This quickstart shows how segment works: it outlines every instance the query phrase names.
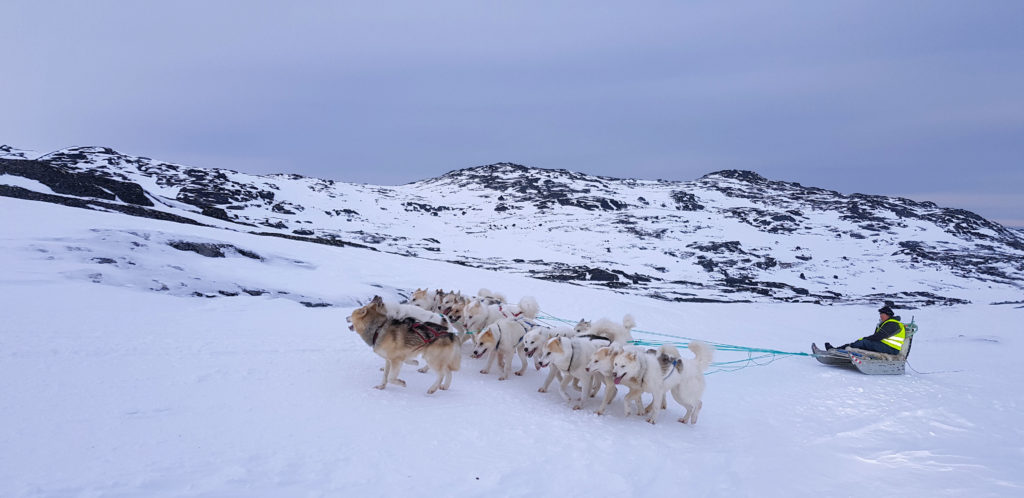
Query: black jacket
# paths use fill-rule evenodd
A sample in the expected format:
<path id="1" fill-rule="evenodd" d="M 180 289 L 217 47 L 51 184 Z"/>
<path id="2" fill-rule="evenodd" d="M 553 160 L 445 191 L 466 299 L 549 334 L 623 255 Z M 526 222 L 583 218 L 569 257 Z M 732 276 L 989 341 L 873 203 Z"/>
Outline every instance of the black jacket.
<path id="1" fill-rule="evenodd" d="M 880 341 L 899 333 L 900 329 L 900 324 L 888 320 L 887 322 L 878 326 L 873 334 L 862 339 Z M 901 321 L 899 316 L 893 316 L 891 319 L 901 323 Z"/>

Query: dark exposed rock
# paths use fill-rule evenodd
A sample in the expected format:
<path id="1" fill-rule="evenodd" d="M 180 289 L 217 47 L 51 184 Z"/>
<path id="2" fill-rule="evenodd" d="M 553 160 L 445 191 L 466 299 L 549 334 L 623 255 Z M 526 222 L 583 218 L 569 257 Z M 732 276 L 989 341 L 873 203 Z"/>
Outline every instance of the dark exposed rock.
<path id="1" fill-rule="evenodd" d="M 705 206 L 699 203 L 697 197 L 691 193 L 680 191 L 676 191 L 671 194 L 671 198 L 675 201 L 675 208 L 682 211 L 698 211 L 703 210 Z"/>
<path id="2" fill-rule="evenodd" d="M 45 162 L 26 160 L 18 160 L 0 159 L 0 174 L 9 174 L 34 180 L 44 184 L 56 193 L 79 197 L 89 197 L 113 201 L 118 200 L 130 204 L 149 207 L 155 205 L 147 197 L 144 190 L 138 184 L 110 179 L 94 174 L 64 170 Z"/>
<path id="3" fill-rule="evenodd" d="M 228 249 L 250 259 L 254 259 L 261 260 L 262 258 L 254 252 L 239 248 L 230 244 L 218 243 L 208 243 L 176 240 L 168 242 L 168 245 L 178 250 L 194 252 L 206 257 L 218 258 L 222 258 L 226 256 L 225 250 Z"/>
<path id="4" fill-rule="evenodd" d="M 96 201 L 42 193 L 15 186 L 5 185 L 0 185 L 0 196 L 47 202 L 72 207 L 96 210 L 101 209 L 119 212 L 129 215 L 195 225 L 206 226 L 206 225 L 185 217 L 157 210 L 139 206 Z"/>

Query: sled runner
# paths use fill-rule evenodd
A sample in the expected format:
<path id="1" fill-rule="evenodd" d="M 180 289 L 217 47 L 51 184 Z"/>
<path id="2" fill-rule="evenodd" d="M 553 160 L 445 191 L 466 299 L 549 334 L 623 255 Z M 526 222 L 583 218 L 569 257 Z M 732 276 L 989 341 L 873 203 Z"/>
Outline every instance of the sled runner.
<path id="1" fill-rule="evenodd" d="M 863 373 L 873 375 L 883 374 L 898 375 L 905 373 L 905 366 L 911 347 L 912 339 L 918 328 L 913 320 L 905 325 L 905 338 L 903 346 L 899 354 L 895 355 L 853 348 L 822 350 L 812 343 L 812 353 L 819 362 L 829 365 L 851 366 Z"/>

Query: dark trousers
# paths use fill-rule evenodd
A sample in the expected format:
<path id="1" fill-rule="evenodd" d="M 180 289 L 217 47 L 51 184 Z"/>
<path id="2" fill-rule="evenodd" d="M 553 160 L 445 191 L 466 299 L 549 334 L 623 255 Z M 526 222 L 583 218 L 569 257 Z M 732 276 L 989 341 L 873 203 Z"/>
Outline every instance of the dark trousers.
<path id="1" fill-rule="evenodd" d="M 850 344 L 848 347 L 856 348 L 871 351 L 895 355 L 900 353 L 899 351 L 892 347 L 879 341 L 860 339 Z"/>

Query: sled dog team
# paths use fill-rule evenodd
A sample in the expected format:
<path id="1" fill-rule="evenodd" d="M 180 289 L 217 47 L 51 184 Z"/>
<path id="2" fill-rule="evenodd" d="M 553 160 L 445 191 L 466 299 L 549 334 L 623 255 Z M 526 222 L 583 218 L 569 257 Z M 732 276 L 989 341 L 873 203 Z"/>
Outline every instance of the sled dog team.
<path id="1" fill-rule="evenodd" d="M 402 364 L 417 364 L 416 357 L 422 356 L 427 364 L 419 372 L 433 371 L 437 377 L 426 393 L 449 389 L 453 372 L 460 369 L 463 343 L 472 340 L 471 357 L 487 359 L 481 373 L 488 374 L 497 363 L 500 381 L 508 379 L 510 374 L 523 375 L 528 366 L 528 358 L 532 358 L 536 369 L 548 368 L 548 375 L 538 391 L 544 393 L 556 379 L 558 392 L 575 410 L 583 409 L 589 398 L 596 397 L 603 385 L 605 392 L 595 413 L 603 415 L 622 385 L 629 389 L 624 399 L 625 414 L 647 415 L 647 422 L 655 423 L 669 395 L 686 410 L 679 422 L 695 424 L 701 409 L 705 384 L 704 373 L 712 361 L 713 347 L 701 342 L 691 342 L 688 347 L 695 357 L 685 359 L 674 345 L 667 344 L 651 349 L 630 345 L 635 320 L 628 313 L 620 323 L 604 318 L 591 322 L 583 319 L 573 327 L 550 327 L 536 321 L 539 305 L 533 297 L 523 297 L 518 304 L 509 304 L 502 295 L 481 289 L 476 296 L 463 296 L 461 292 L 417 289 L 407 304 L 386 303 L 377 295 L 366 305 L 355 310 L 348 319 L 350 326 L 374 352 L 385 359 L 382 382 L 375 388 L 384 389 L 388 383 L 406 386 L 398 377 Z M 642 393 L 651 393 L 652 401 L 644 407 Z M 519 359 L 520 369 L 512 371 L 514 357 Z"/>

